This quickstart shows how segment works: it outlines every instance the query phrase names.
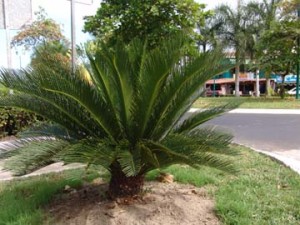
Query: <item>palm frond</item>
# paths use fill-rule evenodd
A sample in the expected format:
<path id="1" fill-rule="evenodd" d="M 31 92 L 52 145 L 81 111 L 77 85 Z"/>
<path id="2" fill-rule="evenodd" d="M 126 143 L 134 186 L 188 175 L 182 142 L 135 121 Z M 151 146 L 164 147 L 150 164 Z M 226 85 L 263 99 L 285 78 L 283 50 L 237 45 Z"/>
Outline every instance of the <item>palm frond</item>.
<path id="1" fill-rule="evenodd" d="M 47 71 L 40 70 L 39 73 L 39 79 L 41 83 L 42 88 L 48 91 L 66 96 L 69 98 L 74 100 L 84 107 L 85 109 L 96 122 L 99 127 L 101 127 L 107 135 L 114 139 L 120 134 L 120 128 L 116 114 L 110 111 L 107 103 L 103 97 L 97 89 L 90 86 L 89 82 L 84 82 L 77 76 L 71 76 L 60 74 L 50 74 L 55 77 L 47 80 Z"/>
<path id="2" fill-rule="evenodd" d="M 168 137 L 164 139 L 162 143 L 170 148 L 174 151 L 181 154 L 191 155 L 195 152 L 211 152 L 216 154 L 227 155 L 236 155 L 237 152 L 228 147 L 232 140 L 232 135 L 222 131 L 215 129 L 215 127 L 208 127 L 206 126 L 203 128 L 196 129 L 188 133 L 180 134 L 172 134 L 168 135 Z"/>
<path id="3" fill-rule="evenodd" d="M 23 93 L 22 94 L 16 93 L 10 96 L 0 97 L 0 106 L 9 106 L 23 109 L 42 115 L 50 120 L 60 124 L 70 130 L 77 132 L 80 137 L 80 134 L 84 137 L 84 134 L 90 134 L 92 135 L 97 132 L 96 128 L 92 130 L 94 126 L 86 127 L 87 124 L 90 124 L 88 119 L 83 116 L 78 115 L 76 116 L 83 120 L 79 120 L 71 115 L 71 111 L 66 112 L 65 110 L 60 110 L 52 105 L 52 104 L 42 100 Z M 99 128 L 98 132 L 101 133 L 101 131 Z M 86 125 L 83 121 L 87 121 Z M 68 108 L 67 106 L 66 104 L 66 108 Z"/>
<path id="4" fill-rule="evenodd" d="M 201 110 L 197 111 L 191 115 L 180 124 L 176 127 L 174 128 L 173 132 L 177 133 L 181 133 L 186 131 L 190 131 L 207 121 L 212 119 L 218 116 L 235 108 L 236 108 L 239 103 L 240 102 L 234 102 L 236 103 L 231 103 L 221 106 L 214 107 L 212 108 L 208 108 Z"/>
<path id="5" fill-rule="evenodd" d="M 198 88 L 214 75 L 220 74 L 232 66 L 221 61 L 222 53 L 219 51 L 213 51 L 215 52 L 205 53 L 201 55 L 186 66 L 183 71 L 181 71 L 174 75 L 168 85 L 162 90 L 162 94 L 158 98 L 156 107 L 148 129 L 150 133 L 150 137 L 156 140 L 164 136 L 179 122 L 182 117 L 189 109 L 194 101 L 199 97 L 201 93 Z"/>
<path id="6" fill-rule="evenodd" d="M 174 67 L 178 62 L 182 53 L 182 49 L 184 45 L 183 39 L 178 39 L 175 41 L 171 41 L 167 43 L 164 43 L 160 49 L 156 49 L 145 55 L 142 59 L 140 67 L 141 67 L 138 83 L 138 92 L 136 93 L 137 97 L 133 99 L 136 101 L 133 104 L 132 113 L 133 123 L 135 126 L 134 128 L 137 138 L 144 137 L 144 135 L 147 125 L 150 120 L 156 101 L 166 83 L 168 78 Z"/>
<path id="7" fill-rule="evenodd" d="M 84 108 L 75 101 L 65 96 L 59 95 L 55 93 L 48 92 L 41 88 L 39 84 L 39 76 L 30 73 L 30 71 L 25 71 L 3 70 L 1 74 L 1 83 L 10 88 L 17 91 L 16 94 L 7 96 L 1 100 L 0 104 L 4 105 L 8 105 L 16 107 L 23 108 L 41 115 L 48 116 L 50 120 L 54 120 L 56 122 L 65 126 L 68 123 L 72 124 L 76 123 L 85 133 L 92 135 L 95 133 L 100 132 L 101 134 L 101 127 L 97 127 L 95 121 L 88 114 Z M 51 112 L 58 112 L 56 113 L 63 116 L 56 118 Z M 46 111 L 49 110 L 49 113 Z"/>
<path id="8" fill-rule="evenodd" d="M 15 175 L 22 175 L 33 171 L 37 169 L 50 164 L 55 161 L 55 156 L 67 146 L 70 144 L 66 141 L 62 140 L 47 140 L 35 139 L 37 140 L 32 140 L 23 146 L 18 148 L 17 154 L 14 154 L 6 160 L 4 165 L 4 169 L 13 171 Z"/>
<path id="9" fill-rule="evenodd" d="M 69 130 L 62 126 L 56 123 L 46 121 L 46 122 L 37 123 L 23 131 L 19 132 L 18 131 L 17 137 L 22 139 L 31 138 L 45 137 L 54 138 L 60 139 L 75 140 L 83 138 L 82 135 L 77 133 L 76 130 Z"/>
<path id="10" fill-rule="evenodd" d="M 61 152 L 57 157 L 62 160 L 66 163 L 72 163 L 77 162 L 82 163 L 88 165 L 97 165 L 95 166 L 102 165 L 105 169 L 109 170 L 110 165 L 116 160 L 116 153 L 115 149 L 111 146 L 110 142 L 106 140 L 95 140 L 85 139 L 71 144 Z"/>
<path id="11" fill-rule="evenodd" d="M 141 169 L 141 160 L 140 155 L 135 152 L 135 154 L 133 154 L 128 150 L 122 150 L 118 153 L 118 157 L 117 160 L 119 163 L 124 174 L 129 177 L 131 176 L 135 176 L 140 173 Z"/>
<path id="12" fill-rule="evenodd" d="M 115 76 L 115 72 L 111 57 L 113 57 L 111 52 L 105 48 L 101 48 L 101 50 L 97 51 L 94 57 L 88 50 L 87 52 L 89 60 L 89 66 L 86 67 L 92 69 L 89 70 L 90 76 L 96 89 L 103 95 L 103 98 L 107 104 L 107 106 L 112 113 L 115 114 L 118 119 L 120 119 L 119 116 L 117 109 L 119 108 L 120 102 L 118 98 L 118 94 L 119 90 L 116 87 L 116 82 L 114 78 Z M 123 126 L 122 124 L 119 125 Z"/>

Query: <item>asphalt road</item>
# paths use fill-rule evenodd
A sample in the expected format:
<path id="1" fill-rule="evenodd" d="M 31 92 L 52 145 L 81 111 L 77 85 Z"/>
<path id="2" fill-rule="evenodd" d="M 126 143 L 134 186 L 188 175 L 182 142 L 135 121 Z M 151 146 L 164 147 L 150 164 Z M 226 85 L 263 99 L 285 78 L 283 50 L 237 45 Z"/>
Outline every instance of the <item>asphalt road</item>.
<path id="1" fill-rule="evenodd" d="M 258 149 L 268 151 L 275 151 L 300 150 L 300 115 L 291 115 L 269 114 L 226 114 L 212 120 L 206 123 L 206 125 L 215 125 L 222 129 L 226 129 L 234 135 L 234 142 Z"/>

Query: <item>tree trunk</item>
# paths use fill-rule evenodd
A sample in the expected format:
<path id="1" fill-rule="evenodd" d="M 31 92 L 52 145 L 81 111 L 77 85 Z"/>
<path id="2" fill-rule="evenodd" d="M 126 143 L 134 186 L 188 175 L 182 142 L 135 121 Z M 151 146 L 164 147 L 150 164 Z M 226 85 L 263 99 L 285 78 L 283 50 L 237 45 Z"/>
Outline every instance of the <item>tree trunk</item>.
<path id="1" fill-rule="evenodd" d="M 110 198 L 115 199 L 113 198 L 124 197 L 132 197 L 137 195 L 140 194 L 143 188 L 144 182 L 144 175 L 145 174 L 128 177 L 125 175 L 119 166 L 115 167 L 111 167 L 111 178 L 110 180 L 108 194 Z"/>
<path id="2" fill-rule="evenodd" d="M 239 89 L 240 89 L 239 86 L 239 74 L 240 72 L 239 65 L 240 64 L 236 63 L 235 70 L 235 96 L 238 97 L 240 96 Z"/>
<path id="3" fill-rule="evenodd" d="M 282 77 L 282 82 L 280 88 L 280 95 L 281 99 L 284 99 L 285 95 L 284 83 L 285 75 L 280 76 Z"/>
<path id="4" fill-rule="evenodd" d="M 271 96 L 271 85 L 270 78 L 268 77 L 266 77 L 266 96 L 269 97 Z"/>
<path id="5" fill-rule="evenodd" d="M 239 93 L 240 85 L 239 79 L 240 69 L 240 64 L 239 66 L 240 60 L 240 53 L 238 48 L 239 44 L 237 42 L 236 46 L 235 59 L 236 60 L 235 65 L 235 95 L 236 97 L 240 97 L 240 91 Z"/>

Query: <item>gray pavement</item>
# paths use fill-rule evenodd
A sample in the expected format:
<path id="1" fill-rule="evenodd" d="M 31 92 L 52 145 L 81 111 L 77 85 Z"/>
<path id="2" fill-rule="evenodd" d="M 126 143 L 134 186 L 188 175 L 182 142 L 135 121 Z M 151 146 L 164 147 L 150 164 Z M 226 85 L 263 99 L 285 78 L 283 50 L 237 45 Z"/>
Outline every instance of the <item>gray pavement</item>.
<path id="1" fill-rule="evenodd" d="M 300 174 L 300 110 L 277 110 L 255 109 L 237 109 L 225 114 L 206 123 L 206 125 L 211 125 L 218 126 L 219 128 L 228 130 L 234 134 L 234 142 L 251 148 L 254 150 L 278 159 L 291 168 Z M 80 164 L 74 164 L 64 165 L 61 163 L 55 163 L 20 178 L 39 175 L 51 172 L 59 172 L 66 169 L 72 169 L 84 166 Z M 10 172 L 2 170 L 3 161 L 0 161 L 0 181 L 15 179 Z M 6 141 L 4 142 L 0 142 L 0 148 L 11 148 L 11 141 Z M 191 109 L 190 112 L 196 111 L 198 109 Z"/>
<path id="2" fill-rule="evenodd" d="M 206 123 L 208 125 L 214 125 L 222 129 L 230 130 L 234 136 L 234 142 L 251 148 L 256 151 L 266 154 L 279 160 L 300 174 L 300 110 L 288 110 L 278 109 L 274 110 L 258 109 L 236 109 L 224 115 L 214 119 Z"/>

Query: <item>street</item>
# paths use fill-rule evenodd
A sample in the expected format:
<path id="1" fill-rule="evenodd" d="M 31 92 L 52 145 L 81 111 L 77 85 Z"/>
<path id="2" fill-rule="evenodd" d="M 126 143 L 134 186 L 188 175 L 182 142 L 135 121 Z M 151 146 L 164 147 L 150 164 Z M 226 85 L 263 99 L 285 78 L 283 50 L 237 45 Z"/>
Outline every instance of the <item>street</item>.
<path id="1" fill-rule="evenodd" d="M 243 114 L 233 113 L 231 114 L 227 113 L 206 123 L 210 125 L 216 125 L 221 128 L 225 128 L 234 135 L 234 142 L 248 146 L 256 149 L 260 149 L 266 151 L 276 151 L 299 150 L 300 153 L 300 115 L 278 114 Z"/>
<path id="2" fill-rule="evenodd" d="M 252 113 L 228 113 L 223 115 L 208 122 L 203 125 L 212 125 L 232 133 L 234 136 L 233 142 L 247 146 L 279 160 L 300 174 L 300 114 L 298 110 L 293 112 L 290 110 L 280 110 L 281 112 L 274 110 L 269 110 L 268 113 L 261 113 L 257 110 L 253 109 L 254 110 L 245 110 Z"/>

